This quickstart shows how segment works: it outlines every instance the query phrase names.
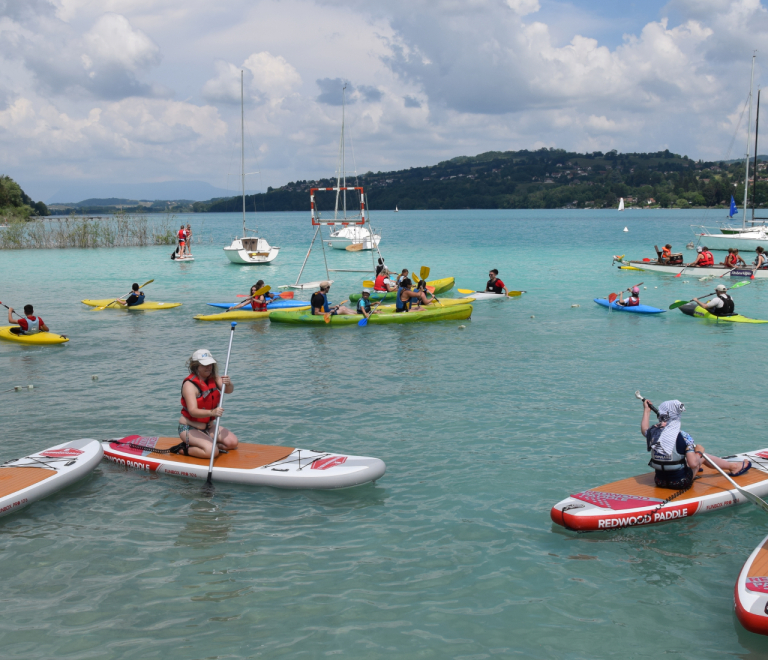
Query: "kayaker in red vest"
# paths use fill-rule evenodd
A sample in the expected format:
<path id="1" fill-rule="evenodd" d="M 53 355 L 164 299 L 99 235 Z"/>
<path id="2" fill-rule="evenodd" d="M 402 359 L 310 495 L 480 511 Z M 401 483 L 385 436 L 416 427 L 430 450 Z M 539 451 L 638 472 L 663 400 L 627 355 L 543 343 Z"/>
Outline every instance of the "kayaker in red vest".
<path id="1" fill-rule="evenodd" d="M 390 273 L 388 269 L 384 268 L 374 281 L 374 291 L 385 292 L 391 292 L 396 290 L 398 288 L 389 278 Z"/>
<path id="2" fill-rule="evenodd" d="M 182 224 L 177 234 L 178 238 L 178 244 L 177 253 L 178 257 L 185 257 L 186 231 L 184 225 Z"/>
<path id="3" fill-rule="evenodd" d="M 741 257 L 738 252 L 738 249 L 734 248 L 728 248 L 728 254 L 725 259 L 721 264 L 727 268 L 732 269 L 738 266 L 740 263 L 746 266 L 746 262 Z"/>
<path id="4" fill-rule="evenodd" d="M 261 311 L 268 311 L 268 304 L 278 296 L 270 292 L 254 297 L 254 294 L 260 289 L 264 287 L 264 280 L 260 280 L 250 288 L 250 295 L 245 301 L 226 310 L 228 312 L 230 312 L 250 305 L 252 311 L 260 312 Z"/>
<path id="5" fill-rule="evenodd" d="M 630 291 L 631 295 L 623 300 L 620 299 L 616 301 L 617 304 L 623 306 L 640 306 L 640 291 L 638 286 L 634 286 Z"/>
<path id="6" fill-rule="evenodd" d="M 498 277 L 498 269 L 493 269 L 489 271 L 489 280 L 486 286 L 486 292 L 498 294 L 502 294 L 506 295 L 508 293 L 504 283 Z"/>
<path id="7" fill-rule="evenodd" d="M 18 325 L 20 328 L 14 328 L 10 330 L 11 333 L 19 335 L 29 335 L 36 334 L 40 332 L 49 332 L 49 329 L 40 317 L 35 317 L 34 314 L 33 306 L 28 304 L 24 306 L 25 317 L 14 320 L 12 316 L 14 312 L 14 308 L 9 308 L 8 317 L 8 322 L 14 325 Z"/>
<path id="8" fill-rule="evenodd" d="M 182 452 L 189 456 L 200 458 L 210 458 L 216 419 L 223 415 L 224 409 L 219 406 L 221 398 L 221 387 L 228 394 L 234 392 L 234 386 L 228 376 L 218 376 L 216 362 L 208 349 L 201 349 L 194 352 L 188 363 L 190 374 L 183 381 L 181 391 L 181 415 L 179 419 L 178 433 L 185 446 Z M 225 427 L 219 426 L 218 440 L 215 455 L 235 449 L 239 443 L 237 437 Z"/>
<path id="9" fill-rule="evenodd" d="M 689 263 L 689 267 L 710 267 L 714 266 L 715 261 L 713 256 L 706 246 L 703 246 L 700 251 L 695 261 L 690 264 Z"/>
<path id="10" fill-rule="evenodd" d="M 672 247 L 671 244 L 666 244 L 662 249 L 662 253 L 661 258 L 663 263 L 668 263 L 671 257 L 671 251 Z"/>

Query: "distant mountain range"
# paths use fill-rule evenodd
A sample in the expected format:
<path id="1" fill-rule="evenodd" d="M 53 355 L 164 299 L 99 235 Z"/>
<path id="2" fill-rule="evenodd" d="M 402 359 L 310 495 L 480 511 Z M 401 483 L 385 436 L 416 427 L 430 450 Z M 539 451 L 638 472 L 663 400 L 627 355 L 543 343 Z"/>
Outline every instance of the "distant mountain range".
<path id="1" fill-rule="evenodd" d="M 200 181 L 168 181 L 166 182 L 130 184 L 126 183 L 111 184 L 99 183 L 73 183 L 59 190 L 45 200 L 46 204 L 51 205 L 61 204 L 69 206 L 105 206 L 113 204 L 92 204 L 91 202 L 109 199 L 127 200 L 124 203 L 135 204 L 139 201 L 206 201 L 216 198 L 236 196 L 240 191 L 217 188 L 208 183 Z M 254 194 L 259 191 L 248 191 L 248 194 Z M 124 202 L 114 202 L 119 205 Z"/>

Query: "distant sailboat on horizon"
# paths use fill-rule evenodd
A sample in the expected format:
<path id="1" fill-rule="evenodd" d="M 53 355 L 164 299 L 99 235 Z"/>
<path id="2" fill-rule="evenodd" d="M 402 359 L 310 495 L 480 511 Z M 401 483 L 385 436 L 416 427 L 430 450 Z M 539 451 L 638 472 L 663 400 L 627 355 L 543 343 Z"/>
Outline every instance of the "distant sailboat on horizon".
<path id="1" fill-rule="evenodd" d="M 624 211 L 625 208 L 624 201 L 623 197 L 619 200 L 618 211 Z"/>
<path id="2" fill-rule="evenodd" d="M 396 204 L 395 212 L 399 212 L 398 206 Z"/>

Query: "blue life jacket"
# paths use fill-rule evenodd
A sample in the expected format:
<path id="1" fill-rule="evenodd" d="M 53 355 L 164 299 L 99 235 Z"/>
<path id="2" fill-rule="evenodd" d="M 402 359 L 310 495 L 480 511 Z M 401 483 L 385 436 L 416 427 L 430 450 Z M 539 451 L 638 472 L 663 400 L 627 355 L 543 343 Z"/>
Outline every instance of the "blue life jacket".
<path id="1" fill-rule="evenodd" d="M 140 305 L 144 303 L 145 299 L 145 295 L 142 291 L 137 295 L 133 292 L 127 297 L 126 303 L 128 307 Z"/>
<path id="2" fill-rule="evenodd" d="M 396 305 L 396 312 L 405 312 L 409 311 L 410 301 L 406 303 L 402 301 L 401 296 L 404 287 L 399 287 L 397 292 Z"/>
<path id="3" fill-rule="evenodd" d="M 359 298 L 357 305 L 357 313 L 362 314 L 361 308 L 364 308 L 366 313 L 370 314 L 371 310 L 370 300 L 371 299 L 367 300 L 363 298 Z"/>

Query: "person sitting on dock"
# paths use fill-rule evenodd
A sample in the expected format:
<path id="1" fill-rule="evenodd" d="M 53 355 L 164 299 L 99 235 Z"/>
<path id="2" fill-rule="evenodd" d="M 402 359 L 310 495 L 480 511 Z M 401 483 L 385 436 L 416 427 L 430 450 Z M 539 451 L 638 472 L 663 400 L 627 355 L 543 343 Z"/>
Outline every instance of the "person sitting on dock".
<path id="1" fill-rule="evenodd" d="M 218 376 L 217 364 L 208 349 L 199 349 L 193 353 L 188 362 L 189 374 L 182 382 L 181 395 L 181 415 L 179 419 L 178 434 L 184 445 L 180 453 L 197 458 L 210 458 L 212 449 L 217 456 L 220 450 L 226 453 L 236 448 L 239 440 L 232 432 L 220 425 L 218 431 L 217 446 L 213 448 L 216 418 L 223 416 L 224 409 L 218 406 L 221 400 L 221 388 L 228 394 L 235 390 L 229 376 Z"/>
<path id="2" fill-rule="evenodd" d="M 323 315 L 327 313 L 334 315 L 356 315 L 355 311 L 341 304 L 330 307 L 327 296 L 330 289 L 331 283 L 327 281 L 320 282 L 319 291 L 312 294 L 311 301 L 311 311 L 312 315 Z"/>
<path id="3" fill-rule="evenodd" d="M 397 290 L 397 286 L 393 283 L 389 277 L 389 270 L 385 267 L 377 276 L 374 282 L 374 291 L 379 292 L 391 292 Z"/>
<path id="4" fill-rule="evenodd" d="M 498 269 L 493 269 L 489 271 L 489 280 L 487 283 L 485 291 L 489 293 L 502 294 L 507 295 L 507 290 L 504 283 L 498 277 Z"/>
<path id="5" fill-rule="evenodd" d="M 688 265 L 688 267 L 710 267 L 714 266 L 714 257 L 707 247 L 703 246 L 700 251 L 695 261 Z"/>
<path id="6" fill-rule="evenodd" d="M 690 488 L 696 475 L 704 464 L 711 467 L 710 459 L 704 458 L 705 450 L 703 446 L 696 444 L 691 436 L 682 430 L 680 418 L 685 409 L 684 405 L 678 400 L 665 401 L 659 407 L 659 422 L 650 427 L 651 402 L 646 399 L 643 403 L 644 408 L 640 427 L 642 435 L 646 438 L 647 450 L 653 454 L 648 465 L 655 470 L 655 483 L 657 487 L 677 490 Z M 711 460 L 720 468 L 730 472 L 730 476 L 738 476 L 747 472 L 752 466 L 750 461 L 732 462 L 710 455 Z"/>
<path id="7" fill-rule="evenodd" d="M 415 291 L 411 291 L 412 283 L 409 278 L 405 278 L 402 282 L 397 295 L 395 313 L 409 312 L 415 300 L 418 308 L 422 304 L 427 305 L 428 301 L 424 290 L 418 289 Z"/>
<path id="8" fill-rule="evenodd" d="M 378 310 L 372 311 L 371 307 L 370 298 L 370 289 L 364 288 L 362 291 L 361 297 L 358 301 L 357 306 L 357 314 L 362 315 L 367 319 L 372 315 L 370 314 L 378 313 Z"/>
<path id="9" fill-rule="evenodd" d="M 640 290 L 638 286 L 635 286 L 629 291 L 631 295 L 623 300 L 620 298 L 616 300 L 616 304 L 622 306 L 640 306 Z"/>
<path id="10" fill-rule="evenodd" d="M 722 265 L 729 269 L 733 269 L 737 267 L 740 263 L 746 266 L 746 263 L 743 259 L 738 253 L 738 249 L 734 248 L 728 248 L 728 254 L 725 259 L 720 265 Z"/>
<path id="11" fill-rule="evenodd" d="M 713 299 L 705 303 L 701 302 L 697 297 L 691 300 L 712 314 L 719 317 L 735 315 L 735 304 L 733 298 L 726 293 L 728 289 L 725 285 L 720 284 L 715 287 L 716 295 Z"/>
<path id="12" fill-rule="evenodd" d="M 250 288 L 250 295 L 245 301 L 227 309 L 226 312 L 231 312 L 242 308 L 250 304 L 252 311 L 259 312 L 263 312 L 268 311 L 268 304 L 277 297 L 274 293 L 268 292 L 259 296 L 254 295 L 258 290 L 264 287 L 264 280 L 260 280 Z"/>
<path id="13" fill-rule="evenodd" d="M 145 300 L 145 296 L 144 292 L 140 290 L 138 283 L 133 283 L 131 292 L 125 300 L 117 299 L 118 304 L 128 307 L 131 307 L 143 304 Z"/>
<path id="14" fill-rule="evenodd" d="M 754 265 L 754 270 L 764 269 L 768 268 L 768 255 L 762 247 L 759 245 L 756 249 L 756 257 L 753 263 Z"/>
<path id="15" fill-rule="evenodd" d="M 10 332 L 17 335 L 29 335 L 36 334 L 40 332 L 49 332 L 49 329 L 40 317 L 35 317 L 33 306 L 27 303 L 24 307 L 25 317 L 19 317 L 18 321 L 11 318 L 14 312 L 14 308 L 9 308 L 8 317 L 8 323 L 20 326 L 17 328 L 12 328 Z"/>

